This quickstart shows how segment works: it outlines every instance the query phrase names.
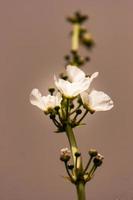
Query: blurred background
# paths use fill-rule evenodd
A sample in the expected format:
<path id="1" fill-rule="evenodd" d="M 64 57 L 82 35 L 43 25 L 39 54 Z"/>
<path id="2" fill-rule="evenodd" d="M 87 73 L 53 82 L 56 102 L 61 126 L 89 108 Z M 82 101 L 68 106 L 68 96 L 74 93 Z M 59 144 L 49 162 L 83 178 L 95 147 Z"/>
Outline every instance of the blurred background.
<path id="1" fill-rule="evenodd" d="M 132 91 L 133 81 L 132 75 L 133 71 L 132 64 L 133 66 L 133 0 L 127 0 L 56 0 L 52 1 L 48 0 L 1 0 L 0 3 L 0 130 L 0 200 L 15 200 L 76 199 L 75 187 L 61 177 L 66 174 L 63 163 L 59 161 L 60 149 L 69 146 L 65 134 L 60 134 L 54 133 L 55 128 L 50 120 L 38 109 L 29 104 L 29 95 L 33 87 L 39 88 L 44 95 L 47 94 L 47 88 L 54 85 L 53 75 L 64 71 L 64 63 L 63 56 L 69 52 L 71 45 L 69 34 L 71 27 L 65 20 L 66 16 L 73 14 L 74 11 L 80 10 L 81 12 L 90 16 L 90 20 L 86 24 L 87 28 L 91 31 L 96 42 L 96 46 L 93 51 L 88 53 L 91 58 L 91 62 L 83 69 L 88 73 L 99 71 L 100 75 L 94 82 L 93 86 L 98 90 L 102 90 L 111 96 L 115 103 L 115 107 L 111 111 L 105 112 L 98 112 L 92 116 L 88 115 L 85 121 L 87 125 L 74 131 L 84 158 L 86 164 L 88 157 L 87 153 L 90 148 L 95 148 L 106 157 L 103 166 L 97 170 L 94 179 L 88 183 L 86 190 L 88 200 L 106 199 L 111 200 L 133 200 L 133 181 L 132 176 L 133 162 L 132 109 L 133 95 Z"/>

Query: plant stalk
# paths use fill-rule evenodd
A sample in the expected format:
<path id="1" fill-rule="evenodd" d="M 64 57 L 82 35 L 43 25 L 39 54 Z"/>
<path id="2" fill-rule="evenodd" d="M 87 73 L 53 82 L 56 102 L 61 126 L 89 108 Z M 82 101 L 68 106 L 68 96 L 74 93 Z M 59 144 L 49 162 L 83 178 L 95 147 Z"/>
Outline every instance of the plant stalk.
<path id="1" fill-rule="evenodd" d="M 75 137 L 71 126 L 68 122 L 66 128 L 66 132 L 70 146 L 71 151 L 73 159 L 74 169 L 74 175 L 77 181 L 76 180 L 75 185 L 76 187 L 78 200 L 85 200 L 85 184 L 83 180 L 79 179 L 79 174 L 82 174 L 83 173 L 83 169 L 82 160 L 81 156 L 77 158 L 76 159 L 75 153 L 78 152 L 79 152 Z"/>
<path id="2" fill-rule="evenodd" d="M 70 146 L 70 147 L 72 154 L 74 167 L 76 164 L 76 158 L 75 153 L 78 152 L 79 152 L 75 137 L 71 126 L 69 123 L 67 123 L 66 128 L 66 132 Z M 77 168 L 82 169 L 82 161 L 80 157 L 79 156 L 77 163 Z"/>
<path id="3" fill-rule="evenodd" d="M 72 38 L 72 50 L 74 51 L 78 51 L 79 45 L 79 35 L 80 27 L 79 23 L 77 23 L 73 25 L 73 29 Z"/>
<path id="4" fill-rule="evenodd" d="M 78 200 L 85 200 L 86 199 L 85 194 L 85 185 L 82 181 L 78 183 L 77 183 L 76 187 L 77 191 Z"/>

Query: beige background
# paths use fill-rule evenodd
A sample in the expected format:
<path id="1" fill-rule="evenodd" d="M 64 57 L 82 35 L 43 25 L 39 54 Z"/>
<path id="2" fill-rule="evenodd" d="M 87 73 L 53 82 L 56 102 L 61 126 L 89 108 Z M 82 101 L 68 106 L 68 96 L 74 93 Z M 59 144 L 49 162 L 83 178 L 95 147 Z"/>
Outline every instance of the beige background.
<path id="1" fill-rule="evenodd" d="M 85 13 L 90 15 L 91 19 L 87 26 L 92 32 L 97 44 L 91 55 L 92 60 L 85 70 L 90 73 L 96 71 L 100 72 L 99 78 L 94 83 L 95 88 L 101 90 L 105 91 L 111 96 L 115 103 L 115 108 L 108 112 L 100 112 L 86 118 L 87 125 L 77 130 L 76 131 L 76 136 L 80 144 L 80 148 L 84 156 L 84 162 L 87 162 L 87 152 L 90 147 L 97 148 L 105 157 L 104 165 L 98 170 L 95 177 L 87 186 L 87 199 L 94 200 L 133 200 L 133 182 L 132 178 L 133 170 L 133 159 L 132 152 L 133 148 L 132 123 L 132 109 L 133 95 L 132 91 L 133 81 L 132 77 L 133 69 L 133 1 L 129 0 L 53 0 L 0 0 L 0 98 L 0 157 L 0 200 L 39 200 L 50 199 L 76 199 L 75 191 L 73 186 L 60 177 L 65 174 L 64 166 L 59 160 L 59 153 L 61 148 L 67 146 L 67 141 L 64 134 L 57 134 L 53 133 L 54 127 L 47 117 L 42 114 L 40 110 L 30 105 L 29 100 L 29 94 L 32 88 L 37 87 L 46 95 L 48 86 L 53 86 L 53 74 L 63 71 L 64 62 L 62 58 L 69 51 L 70 45 L 68 34 L 71 28 L 69 24 L 65 23 L 64 18 L 68 15 L 79 9 Z"/>

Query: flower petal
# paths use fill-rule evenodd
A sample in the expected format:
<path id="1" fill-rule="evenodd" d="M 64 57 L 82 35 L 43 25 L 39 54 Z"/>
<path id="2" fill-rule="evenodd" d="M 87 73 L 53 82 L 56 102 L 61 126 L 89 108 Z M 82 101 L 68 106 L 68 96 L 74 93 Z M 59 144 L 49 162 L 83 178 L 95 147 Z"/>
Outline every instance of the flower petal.
<path id="1" fill-rule="evenodd" d="M 66 69 L 68 77 L 70 81 L 75 82 L 80 81 L 80 80 L 85 78 L 85 73 L 80 69 L 76 66 L 70 65 L 68 65 Z"/>
<path id="2" fill-rule="evenodd" d="M 108 95 L 101 91 L 92 90 L 89 94 L 89 95 L 85 92 L 81 94 L 81 96 L 84 106 L 85 104 L 88 108 L 89 109 L 93 111 L 106 111 L 112 109 L 114 105 L 112 100 L 111 99 Z"/>
<path id="3" fill-rule="evenodd" d="M 39 90 L 35 88 L 31 91 L 30 98 L 30 102 L 31 104 L 36 106 L 42 110 L 44 110 L 44 101 L 42 101 L 42 96 Z"/>
<path id="4" fill-rule="evenodd" d="M 55 84 L 58 89 L 62 94 L 68 98 L 72 98 L 77 96 L 78 95 L 82 92 L 88 89 L 88 88 L 90 84 L 90 80 L 86 78 L 87 79 L 82 79 L 81 81 L 77 82 L 69 83 L 71 82 L 61 79 L 57 80 L 55 76 Z"/>
<path id="5" fill-rule="evenodd" d="M 56 99 L 56 106 L 62 106 L 60 105 L 62 100 L 62 96 L 60 92 L 57 92 L 56 97 L 55 95 Z"/>
<path id="6" fill-rule="evenodd" d="M 96 72 L 92 74 L 90 78 L 89 76 L 90 81 L 90 85 L 93 80 L 94 79 L 99 75 L 99 72 Z"/>

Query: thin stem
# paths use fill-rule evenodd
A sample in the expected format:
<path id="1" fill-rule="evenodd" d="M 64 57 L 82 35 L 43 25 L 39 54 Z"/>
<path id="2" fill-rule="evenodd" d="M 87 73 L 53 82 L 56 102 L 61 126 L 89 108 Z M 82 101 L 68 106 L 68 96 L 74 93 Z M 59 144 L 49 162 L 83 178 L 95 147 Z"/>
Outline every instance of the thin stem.
<path id="1" fill-rule="evenodd" d="M 77 123 L 78 124 L 82 121 L 87 114 L 88 112 L 88 111 L 87 109 L 81 118 Z"/>
<path id="2" fill-rule="evenodd" d="M 71 126 L 69 123 L 67 123 L 66 128 L 66 132 L 70 146 L 71 152 L 72 152 L 73 162 L 74 166 L 76 166 L 76 158 L 75 153 L 78 152 L 79 152 L 75 137 Z M 80 156 L 77 162 L 77 168 L 81 169 L 82 171 L 82 163 L 81 156 Z"/>
<path id="3" fill-rule="evenodd" d="M 71 115 L 75 113 L 77 109 L 79 109 L 80 108 L 82 104 L 80 104 L 69 114 Z"/>
<path id="4" fill-rule="evenodd" d="M 73 51 L 77 51 L 79 47 L 79 37 L 80 25 L 77 23 L 73 25 L 73 29 L 72 38 L 72 49 Z"/>
<path id="5" fill-rule="evenodd" d="M 67 162 L 65 162 L 65 167 L 68 174 L 72 182 L 73 180 L 74 182 L 74 178 L 70 172 L 67 165 Z"/>
<path id="6" fill-rule="evenodd" d="M 89 176 L 92 177 L 97 168 L 97 167 L 98 166 L 94 165 L 89 173 Z"/>
<path id="7" fill-rule="evenodd" d="M 76 113 L 72 121 L 75 122 L 77 117 L 79 114 Z"/>
<path id="8" fill-rule="evenodd" d="M 91 156 L 83 172 L 84 175 L 87 170 L 92 160 L 92 158 Z"/>
<path id="9" fill-rule="evenodd" d="M 58 117 L 61 123 L 63 122 L 60 112 L 61 111 L 57 111 Z"/>
<path id="10" fill-rule="evenodd" d="M 66 112 L 66 119 L 68 119 L 69 111 L 69 105 L 70 101 L 71 100 L 67 99 Z"/>
<path id="11" fill-rule="evenodd" d="M 55 119 L 52 119 L 52 120 L 56 127 L 60 127 L 61 126 L 59 122 Z"/>
<path id="12" fill-rule="evenodd" d="M 86 199 L 85 194 L 85 184 L 83 182 L 79 182 L 79 184 L 78 182 L 76 186 L 77 192 L 78 200 L 85 200 Z"/>
<path id="13" fill-rule="evenodd" d="M 93 165 L 89 173 L 88 172 L 88 176 L 86 180 L 84 181 L 87 182 L 91 179 L 92 179 L 93 175 L 97 168 L 97 166 L 95 165 Z"/>

